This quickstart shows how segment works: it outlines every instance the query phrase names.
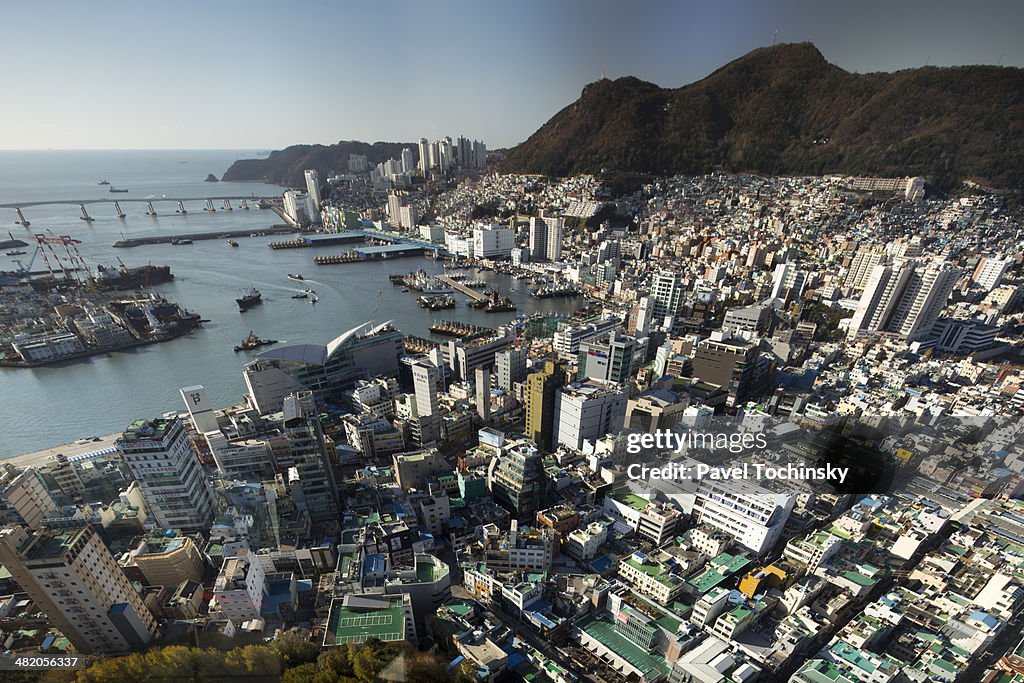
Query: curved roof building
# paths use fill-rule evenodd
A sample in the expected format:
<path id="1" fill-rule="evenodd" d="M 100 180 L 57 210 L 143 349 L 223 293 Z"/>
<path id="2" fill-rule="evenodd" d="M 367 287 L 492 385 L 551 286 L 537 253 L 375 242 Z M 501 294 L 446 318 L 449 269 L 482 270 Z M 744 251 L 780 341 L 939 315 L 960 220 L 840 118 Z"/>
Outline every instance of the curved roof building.
<path id="1" fill-rule="evenodd" d="M 379 375 L 396 376 L 398 372 L 398 361 L 403 352 L 402 334 L 388 321 L 375 326 L 371 321 L 350 329 L 324 345 L 316 344 L 290 344 L 270 349 L 257 355 L 255 360 L 244 368 L 244 376 L 250 400 L 255 408 L 262 414 L 280 410 L 285 396 L 296 391 L 310 390 L 318 402 L 338 402 L 344 391 L 352 388 L 357 380 Z"/>

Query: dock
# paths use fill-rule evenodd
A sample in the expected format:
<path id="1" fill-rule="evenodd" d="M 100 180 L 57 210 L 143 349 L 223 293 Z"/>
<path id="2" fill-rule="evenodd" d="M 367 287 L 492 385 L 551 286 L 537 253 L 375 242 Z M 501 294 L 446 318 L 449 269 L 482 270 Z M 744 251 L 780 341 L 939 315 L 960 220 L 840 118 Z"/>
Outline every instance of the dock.
<path id="1" fill-rule="evenodd" d="M 121 239 L 112 246 L 118 248 L 127 248 L 155 244 L 169 244 L 174 240 L 188 239 L 194 241 L 204 240 L 225 239 L 250 236 L 254 234 L 253 230 L 240 230 L 155 236 Z M 289 226 L 277 224 L 269 228 L 256 231 L 259 235 L 273 235 L 294 233 L 295 229 Z"/>
<path id="2" fill-rule="evenodd" d="M 442 320 L 428 327 L 431 333 L 441 336 L 460 338 L 466 341 L 495 334 L 496 330 L 490 328 L 454 321 Z"/>
<path id="3" fill-rule="evenodd" d="M 436 275 L 437 280 L 444 283 L 475 301 L 486 301 L 488 297 L 480 291 L 470 288 L 446 275 Z"/>

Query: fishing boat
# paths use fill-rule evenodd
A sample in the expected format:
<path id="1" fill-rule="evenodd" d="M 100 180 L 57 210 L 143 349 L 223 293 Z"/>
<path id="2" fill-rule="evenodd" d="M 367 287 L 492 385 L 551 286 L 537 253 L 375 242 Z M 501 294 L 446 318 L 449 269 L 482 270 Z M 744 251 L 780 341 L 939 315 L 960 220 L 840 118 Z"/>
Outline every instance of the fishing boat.
<path id="1" fill-rule="evenodd" d="M 239 245 L 236 241 L 229 239 L 228 241 L 227 239 L 227 244 L 232 247 L 238 247 Z"/>
<path id="2" fill-rule="evenodd" d="M 102 180 L 98 182 L 97 185 L 102 186 L 110 185 L 109 181 L 106 180 Z"/>
<path id="3" fill-rule="evenodd" d="M 189 245 L 193 244 L 193 240 L 186 238 L 176 238 L 171 240 L 171 245 Z"/>
<path id="4" fill-rule="evenodd" d="M 308 297 L 308 294 L 304 292 L 301 292 L 296 294 L 292 295 L 291 299 L 304 299 Z"/>
<path id="5" fill-rule="evenodd" d="M 306 288 L 301 291 L 311 295 L 315 295 L 316 293 L 315 289 L 310 288 Z"/>
<path id="6" fill-rule="evenodd" d="M 290 273 L 287 275 L 288 279 L 295 281 L 304 281 L 305 277 L 300 274 L 294 274 Z"/>
<path id="7" fill-rule="evenodd" d="M 315 305 L 319 299 L 318 298 L 315 294 L 312 294 L 309 299 L 311 304 Z"/>

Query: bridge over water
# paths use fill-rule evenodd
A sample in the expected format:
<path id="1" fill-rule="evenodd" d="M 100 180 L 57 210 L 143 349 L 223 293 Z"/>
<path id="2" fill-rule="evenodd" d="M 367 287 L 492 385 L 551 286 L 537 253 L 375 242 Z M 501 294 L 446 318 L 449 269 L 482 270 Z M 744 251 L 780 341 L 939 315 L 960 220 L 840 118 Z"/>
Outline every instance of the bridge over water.
<path id="1" fill-rule="evenodd" d="M 103 203 L 118 203 L 139 202 L 143 203 L 170 202 L 198 202 L 230 200 L 266 200 L 267 198 L 259 197 L 254 194 L 247 195 L 233 194 L 234 195 L 177 198 L 158 196 L 143 198 L 114 197 L 110 198 L 72 199 L 42 200 L 26 202 L 2 203 L 0 208 L 15 209 L 46 205 L 83 205 Z"/>

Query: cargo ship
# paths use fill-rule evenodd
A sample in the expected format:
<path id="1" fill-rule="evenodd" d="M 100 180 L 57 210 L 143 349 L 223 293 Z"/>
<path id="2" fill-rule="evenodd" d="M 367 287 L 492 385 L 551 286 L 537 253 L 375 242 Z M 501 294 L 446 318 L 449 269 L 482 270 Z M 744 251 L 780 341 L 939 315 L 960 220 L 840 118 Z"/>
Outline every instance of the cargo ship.
<path id="1" fill-rule="evenodd" d="M 242 296 L 236 299 L 240 312 L 245 312 L 250 308 L 261 303 L 261 294 L 255 287 L 251 287 L 244 291 Z"/>
<path id="2" fill-rule="evenodd" d="M 120 268 L 115 268 L 97 265 L 94 280 L 95 286 L 101 290 L 122 290 L 144 288 L 173 281 L 174 277 L 169 266 L 158 266 L 148 265 L 129 268 L 122 264 Z"/>

